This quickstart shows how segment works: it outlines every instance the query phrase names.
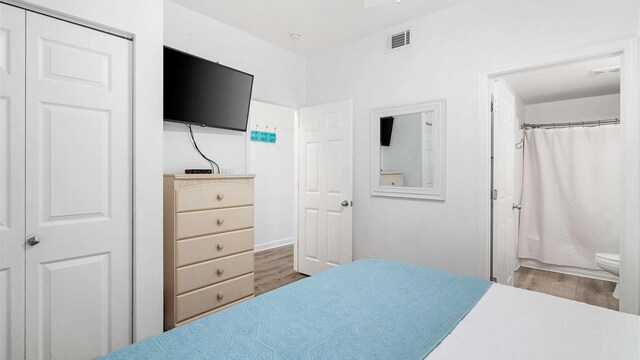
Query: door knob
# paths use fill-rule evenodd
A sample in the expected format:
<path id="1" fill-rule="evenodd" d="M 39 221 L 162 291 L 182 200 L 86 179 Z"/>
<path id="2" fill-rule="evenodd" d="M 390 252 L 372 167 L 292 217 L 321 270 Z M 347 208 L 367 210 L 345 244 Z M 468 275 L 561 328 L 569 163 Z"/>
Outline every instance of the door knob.
<path id="1" fill-rule="evenodd" d="M 350 206 L 349 205 L 349 202 L 346 200 L 344 200 L 341 204 L 341 206 L 346 207 Z"/>
<path id="2" fill-rule="evenodd" d="M 27 239 L 27 243 L 31 246 L 34 246 L 40 243 L 40 239 L 36 236 L 32 236 Z"/>
<path id="3" fill-rule="evenodd" d="M 521 210 L 522 208 L 523 207 L 519 204 L 513 204 L 512 206 L 512 210 L 513 209 Z"/>

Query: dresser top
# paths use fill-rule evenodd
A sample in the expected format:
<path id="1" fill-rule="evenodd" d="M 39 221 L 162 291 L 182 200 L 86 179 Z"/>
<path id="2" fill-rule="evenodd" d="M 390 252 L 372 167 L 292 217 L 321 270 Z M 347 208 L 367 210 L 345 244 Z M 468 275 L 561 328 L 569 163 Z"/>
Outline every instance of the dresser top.
<path id="1" fill-rule="evenodd" d="M 231 174 L 164 174 L 164 178 L 172 178 L 176 180 L 188 180 L 211 179 L 240 179 L 255 178 L 255 174 L 239 174 L 235 175 Z"/>

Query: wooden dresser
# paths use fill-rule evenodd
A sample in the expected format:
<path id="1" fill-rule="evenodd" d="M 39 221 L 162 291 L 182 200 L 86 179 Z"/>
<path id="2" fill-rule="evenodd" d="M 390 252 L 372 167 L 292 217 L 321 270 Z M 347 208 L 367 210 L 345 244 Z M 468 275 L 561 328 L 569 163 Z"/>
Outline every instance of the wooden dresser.
<path id="1" fill-rule="evenodd" d="M 167 330 L 218 311 L 254 296 L 254 256 L 253 252 L 254 238 L 254 210 L 253 206 L 254 190 L 254 177 L 250 175 L 177 175 L 164 175 L 164 326 Z"/>
<path id="2" fill-rule="evenodd" d="M 403 182 L 404 174 L 400 172 L 381 172 L 380 175 L 380 186 L 397 186 L 401 187 L 403 186 Z"/>

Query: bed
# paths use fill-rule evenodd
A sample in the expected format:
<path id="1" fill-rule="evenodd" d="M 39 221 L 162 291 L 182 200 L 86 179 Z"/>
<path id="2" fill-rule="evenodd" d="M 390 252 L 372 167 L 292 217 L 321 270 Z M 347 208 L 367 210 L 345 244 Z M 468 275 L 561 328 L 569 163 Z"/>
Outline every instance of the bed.
<path id="1" fill-rule="evenodd" d="M 104 356 L 105 359 L 429 359 L 640 359 L 640 317 L 621 313 L 589 305 L 392 260 L 364 259 L 292 284 Z"/>

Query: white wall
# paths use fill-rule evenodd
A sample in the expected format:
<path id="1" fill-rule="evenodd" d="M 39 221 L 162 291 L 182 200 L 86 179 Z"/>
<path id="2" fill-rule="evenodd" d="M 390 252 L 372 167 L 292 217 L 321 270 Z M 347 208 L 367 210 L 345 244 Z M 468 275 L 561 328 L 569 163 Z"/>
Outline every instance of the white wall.
<path id="1" fill-rule="evenodd" d="M 225 173 L 252 173 L 256 175 L 255 186 L 255 245 L 258 250 L 274 246 L 292 243 L 294 238 L 293 227 L 293 132 L 295 109 L 305 105 L 305 90 L 306 60 L 301 56 L 172 2 L 164 0 L 164 39 L 165 45 L 253 74 L 254 78 L 253 98 L 264 102 L 252 101 L 250 114 L 249 129 L 255 129 L 255 122 L 278 126 L 278 141 L 275 145 L 250 142 L 247 138 L 248 133 L 208 128 L 193 128 L 195 137 L 201 150 L 220 165 Z M 164 122 L 164 173 L 180 173 L 189 167 L 208 168 L 209 164 L 194 150 L 185 126 L 180 124 Z M 274 106 L 267 103 L 283 105 Z"/>
<path id="2" fill-rule="evenodd" d="M 406 187 L 422 187 L 422 115 L 421 113 L 403 115 L 395 116 L 391 137 L 390 146 L 382 146 L 382 171 L 395 171 L 403 173 L 403 185 Z"/>
<path id="3" fill-rule="evenodd" d="M 544 123 L 578 122 L 585 121 L 611 119 L 620 117 L 620 94 L 583 98 L 527 105 L 526 112 L 527 122 L 535 124 Z"/>
<path id="4" fill-rule="evenodd" d="M 194 137 L 201 151 L 208 157 L 217 163 L 223 173 L 241 174 L 246 172 L 245 132 L 192 126 Z M 192 144 L 188 129 L 184 124 L 164 122 L 164 144 L 163 153 L 165 173 L 183 173 L 186 168 L 194 168 L 211 169 L 210 163 L 200 156 Z"/>
<path id="5" fill-rule="evenodd" d="M 275 144 L 262 142 L 248 141 L 248 172 L 257 174 L 255 181 L 255 250 L 258 251 L 288 244 L 293 244 L 294 240 L 294 163 L 294 128 L 296 124 L 296 110 L 290 108 L 254 101 L 251 105 L 249 128 L 254 130 L 258 124 L 260 131 L 276 131 L 277 139 Z"/>
<path id="6" fill-rule="evenodd" d="M 164 45 L 253 74 L 254 80 L 253 99 L 298 109 L 305 104 L 305 59 L 301 56 L 170 1 L 164 0 Z M 226 172 L 241 173 L 246 172 L 245 135 L 240 132 L 194 127 L 195 136 L 202 151 L 219 164 Z M 184 125 L 173 123 L 164 123 L 164 172 L 169 173 L 183 172 L 185 168 L 193 167 L 208 168 L 208 164 L 193 148 Z"/>
<path id="7" fill-rule="evenodd" d="M 160 155 L 162 151 L 162 47 L 163 38 L 162 29 L 163 8 L 160 2 L 152 0 L 131 1 L 127 0 L 100 0 L 88 1 L 66 0 L 31 0 L 17 2 L 38 7 L 129 33 L 135 35 L 134 46 L 133 80 L 134 84 L 134 206 L 134 297 L 133 301 L 134 337 L 136 341 L 158 333 L 162 331 L 163 306 L 162 299 L 162 159 Z"/>
<path id="8" fill-rule="evenodd" d="M 479 72 L 485 69 L 518 63 L 555 52 L 638 35 L 638 2 L 634 0 L 620 0 L 608 2 L 597 0 L 518 0 L 475 0 L 466 2 L 412 22 L 412 47 L 386 54 L 383 45 L 385 32 L 372 35 L 352 43 L 312 56 L 307 63 L 307 100 L 310 105 L 343 99 L 354 99 L 354 205 L 354 257 L 359 258 L 370 256 L 395 258 L 475 276 L 483 276 L 483 245 L 478 238 L 480 192 L 488 191 L 478 187 L 479 162 L 478 115 Z M 442 98 L 447 98 L 447 198 L 445 202 L 418 201 L 371 197 L 369 180 L 370 164 L 370 125 L 369 114 L 372 109 Z"/>

